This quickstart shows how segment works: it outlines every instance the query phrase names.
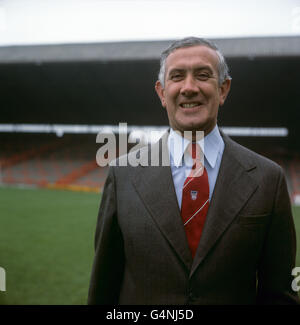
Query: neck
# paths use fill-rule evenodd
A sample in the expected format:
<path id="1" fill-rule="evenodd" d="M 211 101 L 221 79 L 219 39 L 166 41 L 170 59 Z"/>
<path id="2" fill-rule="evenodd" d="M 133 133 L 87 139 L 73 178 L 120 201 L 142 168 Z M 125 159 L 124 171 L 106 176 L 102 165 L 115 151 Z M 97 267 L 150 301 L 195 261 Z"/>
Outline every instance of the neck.
<path id="1" fill-rule="evenodd" d="M 213 127 L 208 130 L 203 131 L 197 130 L 184 130 L 186 131 L 177 130 L 173 128 L 173 130 L 182 136 L 182 137 L 187 139 L 192 142 L 197 142 L 201 140 L 205 137 L 214 129 L 216 125 L 213 126 Z"/>

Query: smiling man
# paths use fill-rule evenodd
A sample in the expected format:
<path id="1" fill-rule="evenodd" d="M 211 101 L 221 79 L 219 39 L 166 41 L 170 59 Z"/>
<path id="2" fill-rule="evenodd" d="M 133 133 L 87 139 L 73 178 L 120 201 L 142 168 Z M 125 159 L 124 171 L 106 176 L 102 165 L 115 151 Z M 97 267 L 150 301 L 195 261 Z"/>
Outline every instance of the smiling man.
<path id="1" fill-rule="evenodd" d="M 291 285 L 293 280 L 291 273 L 295 265 L 296 246 L 294 225 L 288 192 L 282 169 L 273 162 L 237 144 L 218 130 L 217 119 L 219 107 L 223 105 L 230 90 L 231 80 L 224 57 L 213 43 L 207 40 L 191 37 L 174 43 L 162 53 L 159 79 L 154 86 L 169 119 L 170 129 L 155 146 L 141 148 L 138 154 L 139 158 L 151 157 L 150 150 L 159 153 L 159 157 L 167 156 L 168 165 L 148 166 L 143 165 L 122 167 L 129 156 L 121 156 L 122 163 L 110 168 L 100 206 L 95 239 L 95 254 L 88 300 L 89 304 L 238 304 L 298 304 L 299 300 Z M 197 138 L 197 131 L 203 131 L 205 138 Z M 188 138 L 186 130 L 193 134 Z"/>
<path id="2" fill-rule="evenodd" d="M 162 104 L 167 110 L 170 126 L 175 130 L 182 132 L 189 130 L 192 131 L 199 130 L 204 131 L 206 135 L 210 133 L 216 125 L 219 106 L 223 105 L 230 89 L 231 80 L 228 75 L 224 80 L 220 80 L 219 75 L 219 57 L 215 49 L 204 45 L 180 48 L 170 53 L 165 63 L 165 76 L 160 79 L 156 84 L 156 90 L 161 100 Z"/>

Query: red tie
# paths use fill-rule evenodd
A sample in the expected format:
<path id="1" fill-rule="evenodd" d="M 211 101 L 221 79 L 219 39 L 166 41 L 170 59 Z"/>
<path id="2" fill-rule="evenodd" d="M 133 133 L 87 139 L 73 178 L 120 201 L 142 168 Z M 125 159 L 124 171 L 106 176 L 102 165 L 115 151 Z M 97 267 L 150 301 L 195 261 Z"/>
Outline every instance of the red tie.
<path id="1" fill-rule="evenodd" d="M 193 257 L 194 257 L 197 249 L 203 228 L 209 205 L 209 187 L 207 171 L 201 162 L 201 150 L 198 144 L 194 143 L 189 145 L 188 150 L 193 159 L 193 166 L 190 174 L 186 179 L 183 187 L 182 198 L 181 213 L 188 242 Z"/>

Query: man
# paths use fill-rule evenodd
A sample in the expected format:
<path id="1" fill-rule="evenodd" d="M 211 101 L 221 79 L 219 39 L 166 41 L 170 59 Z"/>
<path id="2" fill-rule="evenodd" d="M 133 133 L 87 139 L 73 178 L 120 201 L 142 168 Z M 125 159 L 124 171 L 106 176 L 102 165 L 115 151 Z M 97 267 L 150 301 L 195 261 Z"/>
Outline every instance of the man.
<path id="1" fill-rule="evenodd" d="M 217 124 L 218 109 L 225 101 L 230 89 L 231 81 L 225 60 L 214 44 L 205 39 L 189 38 L 174 43 L 162 54 L 159 78 L 155 86 L 158 95 L 168 114 L 170 129 L 151 150 L 155 153 L 158 147 L 160 158 L 166 153 L 170 166 L 144 166 L 110 167 L 100 207 L 95 239 L 95 255 L 88 300 L 88 304 L 299 304 L 296 292 L 291 289 L 292 278 L 291 272 L 295 264 L 295 232 L 289 197 L 282 169 L 273 162 L 256 154 L 234 142 L 219 131 Z M 183 158 L 191 144 L 204 153 L 204 164 L 198 177 L 190 176 L 194 166 L 195 156 L 190 156 L 191 165 L 186 164 Z M 150 149 L 145 146 L 138 154 L 140 159 L 149 157 Z M 204 148 L 202 140 L 196 137 L 196 131 L 204 131 Z M 193 139 L 185 137 L 185 131 L 190 131 Z M 188 186 L 198 180 L 197 185 L 187 191 Z M 119 159 L 124 163 L 128 156 Z"/>

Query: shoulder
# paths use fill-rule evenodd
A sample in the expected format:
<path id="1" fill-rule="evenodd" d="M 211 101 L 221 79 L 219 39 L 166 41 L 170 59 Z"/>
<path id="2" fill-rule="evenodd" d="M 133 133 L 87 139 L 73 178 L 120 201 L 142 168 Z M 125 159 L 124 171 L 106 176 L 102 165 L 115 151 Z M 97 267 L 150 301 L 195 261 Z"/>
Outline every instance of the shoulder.
<path id="1" fill-rule="evenodd" d="M 223 139 L 225 144 L 224 154 L 229 154 L 233 158 L 237 160 L 245 169 L 250 169 L 255 167 L 264 172 L 268 173 L 283 174 L 283 168 L 275 162 L 270 159 L 255 152 L 239 144 L 235 141 L 230 138 L 229 136 L 222 134 Z"/>
<path id="2" fill-rule="evenodd" d="M 130 170 L 134 167 L 138 167 L 141 166 L 145 167 L 150 166 L 157 166 L 161 165 L 165 166 L 169 164 L 169 154 L 167 141 L 168 139 L 169 133 L 167 130 L 161 137 L 158 141 L 154 143 L 150 143 L 132 148 L 128 153 L 119 157 L 110 163 L 110 167 L 114 167 L 115 170 L 124 169 L 128 172 Z"/>
<path id="3" fill-rule="evenodd" d="M 110 162 L 109 166 L 110 168 L 119 169 L 125 167 L 131 168 L 132 167 L 136 167 L 141 164 L 145 164 L 147 159 L 149 155 L 150 147 L 150 145 L 145 145 L 134 149 L 123 155 Z"/>

